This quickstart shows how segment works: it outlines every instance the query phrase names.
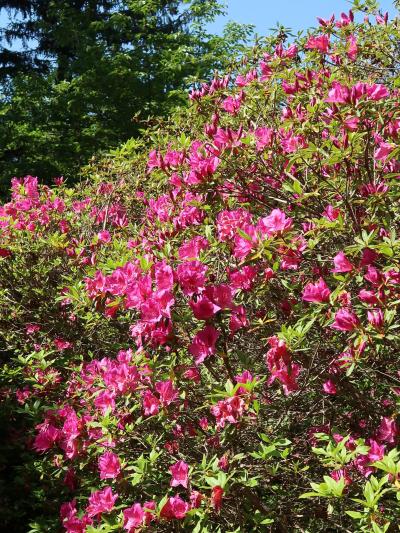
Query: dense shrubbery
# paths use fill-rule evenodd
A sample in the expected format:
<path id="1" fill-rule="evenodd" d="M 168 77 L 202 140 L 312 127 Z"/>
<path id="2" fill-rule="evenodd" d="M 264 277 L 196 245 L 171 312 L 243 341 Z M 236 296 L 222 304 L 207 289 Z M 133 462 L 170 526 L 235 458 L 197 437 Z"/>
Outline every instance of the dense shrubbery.
<path id="1" fill-rule="evenodd" d="M 50 531 L 63 527 L 69 532 L 143 531 L 247 532 L 252 531 L 395 531 L 400 513 L 399 407 L 400 199 L 398 53 L 399 23 L 378 15 L 356 22 L 351 13 L 321 23 L 318 29 L 291 45 L 282 34 L 265 49 L 256 47 L 234 75 L 216 79 L 191 93 L 192 107 L 140 141 L 131 141 L 109 159 L 87 169 L 90 180 L 73 190 L 60 179 L 54 188 L 39 185 L 33 176 L 14 181 L 12 201 L 0 208 L 1 254 L 2 410 L 7 433 L 2 455 L 4 523 L 22 531 Z"/>

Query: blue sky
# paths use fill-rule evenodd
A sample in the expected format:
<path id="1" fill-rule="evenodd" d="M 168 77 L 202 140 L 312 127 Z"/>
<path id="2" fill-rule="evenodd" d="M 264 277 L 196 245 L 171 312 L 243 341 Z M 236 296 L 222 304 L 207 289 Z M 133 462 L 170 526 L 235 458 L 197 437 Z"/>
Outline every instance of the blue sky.
<path id="1" fill-rule="evenodd" d="M 276 26 L 277 21 L 295 31 L 302 29 L 317 25 L 316 16 L 327 18 L 333 13 L 339 16 L 342 11 L 348 11 L 352 3 L 347 0 L 225 0 L 228 15 L 219 17 L 216 21 L 209 25 L 209 32 L 221 34 L 224 26 L 228 21 L 253 24 L 257 33 L 261 36 L 268 34 L 270 28 Z M 381 0 L 380 5 L 383 11 L 388 11 L 392 18 L 396 12 L 393 6 L 392 0 Z M 6 13 L 0 9 L 0 26 L 7 20 Z"/>
<path id="2" fill-rule="evenodd" d="M 316 16 L 327 18 L 333 13 L 340 16 L 340 12 L 349 10 L 351 3 L 345 0 L 225 0 L 227 7 L 228 14 L 224 17 L 219 17 L 214 23 L 209 26 L 210 32 L 221 33 L 224 26 L 230 20 L 241 23 L 247 23 L 256 25 L 256 32 L 261 36 L 269 33 L 269 28 L 275 27 L 277 22 L 291 28 L 296 32 L 301 29 L 305 29 L 309 27 L 317 25 Z M 381 0 L 380 5 L 383 11 L 388 11 L 391 16 L 396 13 L 391 0 Z"/>

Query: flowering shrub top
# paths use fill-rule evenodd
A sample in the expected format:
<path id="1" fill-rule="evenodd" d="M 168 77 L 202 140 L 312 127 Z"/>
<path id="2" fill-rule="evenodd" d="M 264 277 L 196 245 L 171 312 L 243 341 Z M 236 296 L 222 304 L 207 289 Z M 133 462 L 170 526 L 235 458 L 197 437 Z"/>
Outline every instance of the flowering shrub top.
<path id="1" fill-rule="evenodd" d="M 60 178 L 54 188 L 40 187 L 35 177 L 13 180 L 12 200 L 0 208 L 1 326 L 8 358 L 4 365 L 3 403 L 17 422 L 12 441 L 26 445 L 25 482 L 41 487 L 31 497 L 41 497 L 44 483 L 53 503 L 42 510 L 34 531 L 54 531 L 56 513 L 66 532 L 124 531 L 248 531 L 335 530 L 386 531 L 397 522 L 400 481 L 398 408 L 400 391 L 398 313 L 400 291 L 399 162 L 400 113 L 395 40 L 399 24 L 380 15 L 357 23 L 352 12 L 337 19 L 320 20 L 318 29 L 290 45 L 283 34 L 254 49 L 235 74 L 219 77 L 191 92 L 192 109 L 162 129 L 150 131 L 151 153 L 143 149 L 146 140 L 123 147 L 114 157 L 88 169 L 93 179 L 72 190 Z"/>

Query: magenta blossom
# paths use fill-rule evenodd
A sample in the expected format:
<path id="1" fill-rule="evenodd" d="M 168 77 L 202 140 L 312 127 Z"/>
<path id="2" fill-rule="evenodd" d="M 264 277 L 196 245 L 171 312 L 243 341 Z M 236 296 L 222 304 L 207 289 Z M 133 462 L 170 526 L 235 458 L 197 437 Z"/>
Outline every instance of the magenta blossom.
<path id="1" fill-rule="evenodd" d="M 171 519 L 183 519 L 190 508 L 190 505 L 178 496 L 174 496 L 169 498 L 161 510 L 160 516 L 164 518 Z"/>
<path id="2" fill-rule="evenodd" d="M 213 326 L 207 325 L 204 329 L 198 332 L 195 336 L 189 348 L 189 352 L 195 357 L 195 364 L 197 365 L 203 362 L 208 356 L 215 354 L 215 345 L 218 338 L 220 334 Z"/>
<path id="3" fill-rule="evenodd" d="M 340 331 L 352 331 L 359 325 L 359 321 L 356 315 L 347 309 L 343 308 L 338 311 L 335 316 L 335 320 L 331 327 L 331 328 L 336 329 Z"/>
<path id="4" fill-rule="evenodd" d="M 169 484 L 173 487 L 176 487 L 180 485 L 187 489 L 188 483 L 188 474 L 189 468 L 188 464 L 181 460 L 176 463 L 169 468 L 171 475 L 172 473 L 172 478 Z"/>
<path id="5" fill-rule="evenodd" d="M 328 35 L 320 35 L 318 36 L 313 36 L 309 37 L 308 42 L 307 40 L 306 48 L 310 49 L 314 49 L 324 53 L 328 52 L 330 44 Z"/>
<path id="6" fill-rule="evenodd" d="M 335 395 L 337 392 L 336 386 L 334 382 L 330 379 L 323 384 L 323 388 L 324 392 L 331 395 Z"/>
<path id="7" fill-rule="evenodd" d="M 179 283 L 185 295 L 190 296 L 201 291 L 204 287 L 206 280 L 205 275 L 207 271 L 207 267 L 199 261 L 195 260 L 193 261 L 187 261 L 183 263 L 178 266 L 176 272 Z"/>
<path id="8" fill-rule="evenodd" d="M 110 478 L 111 479 L 115 478 L 119 475 L 121 468 L 120 462 L 118 457 L 115 453 L 111 452 L 105 452 L 99 457 L 99 461 L 100 479 L 106 479 Z"/>
<path id="9" fill-rule="evenodd" d="M 384 315 L 381 309 L 375 309 L 367 312 L 367 315 L 368 321 L 371 325 L 373 327 L 378 330 L 382 330 L 384 323 Z"/>
<path id="10" fill-rule="evenodd" d="M 134 505 L 128 508 L 123 511 L 124 519 L 124 529 L 128 531 L 128 533 L 134 533 L 137 527 L 142 526 L 145 515 L 141 505 L 139 503 L 135 503 Z"/>
<path id="11" fill-rule="evenodd" d="M 110 512 L 114 508 L 115 502 L 118 497 L 118 494 L 113 494 L 111 487 L 105 487 L 104 489 L 93 492 L 89 498 L 89 504 L 87 508 L 87 513 L 89 517 L 97 516 L 97 515 Z"/>
<path id="12" fill-rule="evenodd" d="M 159 393 L 161 402 L 164 407 L 175 401 L 179 394 L 179 390 L 174 387 L 172 380 L 168 380 L 164 381 L 158 382 L 155 385 L 156 391 Z"/>
<path id="13" fill-rule="evenodd" d="M 302 297 L 304 301 L 316 303 L 321 303 L 329 301 L 330 291 L 323 278 L 320 278 L 317 283 L 314 284 L 310 283 L 305 286 Z"/>
<path id="14" fill-rule="evenodd" d="M 285 213 L 279 209 L 274 209 L 271 214 L 264 218 L 259 221 L 258 226 L 262 233 L 271 236 L 282 233 L 289 230 L 293 224 L 293 220 L 285 215 Z"/>
<path id="15" fill-rule="evenodd" d="M 342 251 L 341 250 L 334 258 L 334 262 L 335 268 L 331 271 L 334 273 L 344 273 L 352 271 L 354 267 L 353 266 Z"/>

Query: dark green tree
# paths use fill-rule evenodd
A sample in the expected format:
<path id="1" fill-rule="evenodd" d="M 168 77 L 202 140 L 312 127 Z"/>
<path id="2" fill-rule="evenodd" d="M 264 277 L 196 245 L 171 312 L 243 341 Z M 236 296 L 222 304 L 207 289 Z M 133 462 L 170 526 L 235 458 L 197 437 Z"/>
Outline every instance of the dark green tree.
<path id="1" fill-rule="evenodd" d="M 223 9 L 218 0 L 13 0 L 2 2 L 10 21 L 1 29 L 0 64 L 0 181 L 5 189 L 13 175 L 36 174 L 47 180 L 59 174 L 74 179 L 79 169 L 93 154 L 112 147 L 139 133 L 144 121 L 150 117 L 164 115 L 187 100 L 186 92 L 188 80 L 208 77 L 214 69 L 223 69 L 252 30 L 248 27 L 232 26 L 224 37 L 209 35 L 205 28 Z"/>

